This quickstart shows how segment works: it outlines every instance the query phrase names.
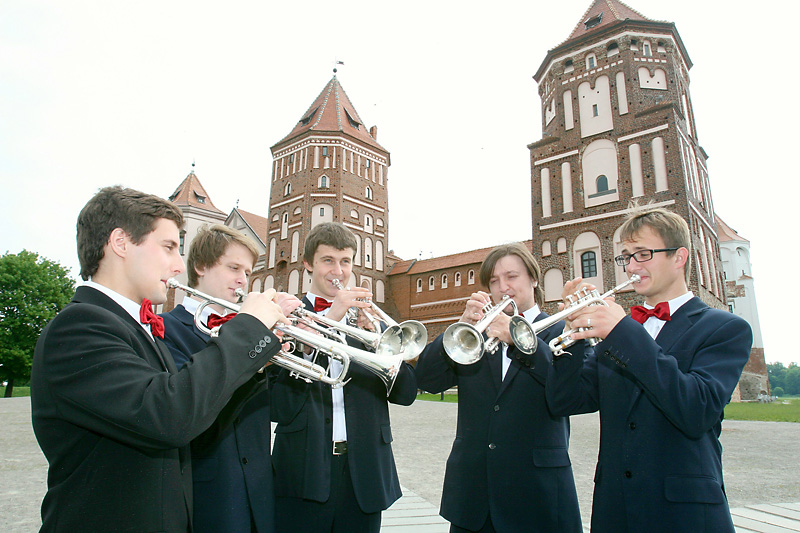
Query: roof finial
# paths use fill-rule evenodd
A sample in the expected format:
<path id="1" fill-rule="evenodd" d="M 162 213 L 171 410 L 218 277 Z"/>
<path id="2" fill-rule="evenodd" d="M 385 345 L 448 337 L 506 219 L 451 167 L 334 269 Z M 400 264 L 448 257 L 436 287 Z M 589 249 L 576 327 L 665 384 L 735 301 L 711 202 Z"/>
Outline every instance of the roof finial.
<path id="1" fill-rule="evenodd" d="M 194 157 L 192 163 L 191 167 L 192 165 L 191 173 L 194 174 L 195 165 L 195 161 Z"/>
<path id="2" fill-rule="evenodd" d="M 334 65 L 344 65 L 344 62 L 336 59 Z M 333 71 L 334 77 L 335 77 L 338 70 L 337 70 L 336 66 L 334 66 Z"/>

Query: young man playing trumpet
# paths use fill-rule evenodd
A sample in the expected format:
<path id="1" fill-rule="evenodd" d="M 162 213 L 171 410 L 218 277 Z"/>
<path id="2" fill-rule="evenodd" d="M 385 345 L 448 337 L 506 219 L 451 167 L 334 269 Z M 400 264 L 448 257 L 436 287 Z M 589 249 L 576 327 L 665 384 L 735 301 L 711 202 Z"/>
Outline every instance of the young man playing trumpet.
<path id="1" fill-rule="evenodd" d="M 258 373 L 236 391 L 224 415 L 192 443 L 192 460 L 194 503 L 193 531 L 200 533 L 275 532 L 275 509 L 272 466 L 270 454 L 271 436 L 268 383 L 264 373 Z M 237 290 L 246 290 L 249 277 L 258 258 L 258 251 L 251 239 L 235 229 L 220 225 L 201 228 L 192 241 L 187 258 L 188 285 L 206 295 L 233 303 L 238 302 Z M 193 360 L 191 355 L 204 349 L 211 338 L 195 325 L 195 312 L 203 301 L 187 295 L 179 306 L 163 315 L 165 326 L 165 341 L 179 369 Z M 236 316 L 213 304 L 203 309 L 202 324 L 211 329 Z M 302 304 L 297 298 L 281 292 L 276 298 L 286 316 Z"/>
<path id="2" fill-rule="evenodd" d="M 236 318 L 227 323 L 203 351 L 179 371 L 162 341 L 163 325 L 151 308 L 166 301 L 168 279 L 182 272 L 185 266 L 178 252 L 179 231 L 184 219 L 174 204 L 157 197 L 121 187 L 101 189 L 80 212 L 77 225 L 78 252 L 84 284 L 77 288 L 74 299 L 43 329 L 34 354 L 31 382 L 32 423 L 36 437 L 49 463 L 48 488 L 42 504 L 43 531 L 190 531 L 193 505 L 189 443 L 213 423 L 236 390 L 261 369 L 279 348 L 279 342 L 270 330 L 278 320 L 286 320 L 270 292 L 248 296 Z"/>
<path id="3" fill-rule="evenodd" d="M 473 365 L 456 364 L 447 355 L 441 334 L 424 350 L 415 368 L 420 389 L 435 393 L 458 386 L 458 422 L 456 436 L 446 469 L 440 514 L 449 521 L 453 532 L 558 532 L 575 533 L 581 531 L 581 520 L 568 451 L 569 428 L 568 419 L 550 414 L 545 401 L 545 387 L 550 351 L 546 344 L 563 330 L 563 321 L 540 333 L 536 353 L 525 357 L 514 347 L 509 332 L 510 317 L 501 312 L 486 329 L 489 337 L 498 337 L 505 344 L 493 354 L 487 352 Z M 543 302 L 543 291 L 539 285 L 540 269 L 531 252 L 521 243 L 498 246 L 491 251 L 481 265 L 480 280 L 492 295 L 480 291 L 471 295 L 460 321 L 474 324 L 482 318 L 484 305 L 500 301 L 506 295 L 511 297 L 527 322 L 532 323 L 548 317 L 539 307 Z"/>
<path id="4" fill-rule="evenodd" d="M 386 386 L 379 377 L 357 364 L 350 364 L 347 385 L 335 389 L 317 382 L 309 384 L 291 377 L 287 371 L 282 370 L 272 390 L 272 417 L 277 423 L 273 455 L 277 501 L 278 530 L 284 532 L 307 532 L 376 533 L 380 530 L 381 512 L 402 496 L 391 447 L 392 438 L 388 407 L 388 402 L 409 406 L 415 400 L 417 387 L 412 368 L 403 362 L 387 402 Z M 304 245 L 304 266 L 311 274 L 311 290 L 302 300 L 307 309 L 337 321 L 344 320 L 349 308 L 369 308 L 370 291 L 362 288 L 338 289 L 334 279 L 346 287 L 351 276 L 353 258 L 357 247 L 356 236 L 340 223 L 320 223 L 309 232 Z M 331 375 L 339 375 L 339 361 L 330 360 Z M 364 350 L 363 344 L 348 338 L 348 344 Z"/>
<path id="5" fill-rule="evenodd" d="M 614 261 L 642 279 L 632 287 L 644 298 L 644 306 L 634 306 L 631 317 L 612 299 L 607 299 L 608 306 L 589 306 L 570 315 L 571 327 L 588 329 L 575 334 L 573 339 L 603 338 L 591 351 L 582 340 L 568 349 L 570 353 L 555 358 L 547 384 L 548 402 L 552 411 L 563 416 L 600 410 L 600 449 L 596 473 L 591 525 L 593 533 L 648 532 L 734 532 L 722 478 L 720 434 L 724 406 L 729 402 L 749 355 L 752 342 L 751 328 L 744 320 L 728 312 L 710 308 L 688 290 L 689 258 L 691 253 L 690 234 L 686 222 L 677 214 L 661 209 L 644 209 L 633 212 L 621 227 L 622 252 Z M 564 286 L 564 299 L 583 285 L 579 277 Z"/>

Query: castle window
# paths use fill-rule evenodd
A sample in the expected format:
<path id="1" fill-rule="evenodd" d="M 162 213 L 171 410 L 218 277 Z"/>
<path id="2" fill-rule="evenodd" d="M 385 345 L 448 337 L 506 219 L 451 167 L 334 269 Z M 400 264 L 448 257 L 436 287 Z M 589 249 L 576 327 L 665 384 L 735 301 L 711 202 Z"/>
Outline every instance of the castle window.
<path id="1" fill-rule="evenodd" d="M 441 280 L 441 286 L 443 289 L 448 287 L 448 278 L 447 274 L 443 274 Z"/>
<path id="2" fill-rule="evenodd" d="M 206 197 L 197 193 L 198 192 L 194 192 L 195 197 L 197 202 L 201 204 L 205 204 L 206 202 Z"/>
<path id="3" fill-rule="evenodd" d="M 429 279 L 428 287 L 429 291 L 435 289 L 435 281 L 433 276 L 430 276 Z"/>
<path id="4" fill-rule="evenodd" d="M 366 167 L 368 170 L 371 166 L 371 160 L 367 159 L 366 162 Z"/>
<path id="5" fill-rule="evenodd" d="M 355 210 L 351 210 L 350 214 L 351 218 L 358 219 L 359 217 L 359 215 L 357 211 Z"/>
<path id="6" fill-rule="evenodd" d="M 608 191 L 608 180 L 607 176 L 603 175 L 599 175 L 596 181 L 597 193 L 601 192 Z"/>
<path id="7" fill-rule="evenodd" d="M 600 14 L 594 17 L 590 18 L 585 21 L 584 20 L 585 30 L 588 30 L 599 25 L 601 23 L 603 15 L 603 11 Z"/>
<path id="8" fill-rule="evenodd" d="M 185 231 L 181 231 L 179 238 L 179 253 L 180 255 L 184 255 L 185 251 L 185 236 L 186 232 Z"/>
<path id="9" fill-rule="evenodd" d="M 418 292 L 422 292 L 422 287 L 423 283 L 421 278 L 419 279 L 417 279 L 416 286 L 417 293 Z"/>
<path id="10" fill-rule="evenodd" d="M 328 148 L 327 146 L 323 146 L 322 149 L 322 156 L 328 156 Z"/>
<path id="11" fill-rule="evenodd" d="M 325 215 L 325 211 L 324 207 L 320 207 L 319 210 L 319 216 L 322 217 Z"/>
<path id="12" fill-rule="evenodd" d="M 468 273 L 468 284 L 471 285 L 475 283 L 475 277 L 474 270 L 470 270 Z"/>
<path id="13" fill-rule="evenodd" d="M 596 257 L 595 252 L 589 251 L 582 254 L 581 255 L 582 278 L 589 278 L 597 276 L 597 272 Z"/>
<path id="14" fill-rule="evenodd" d="M 318 107 L 313 110 L 305 117 L 300 121 L 303 126 L 308 125 L 315 115 L 318 109 Z"/>
<path id="15" fill-rule="evenodd" d="M 574 65 L 572 59 L 565 61 L 564 68 L 564 74 L 569 73 L 573 71 L 574 69 Z"/>
<path id="16" fill-rule="evenodd" d="M 294 162 L 294 160 L 295 154 L 293 153 L 291 154 L 290 154 L 288 159 L 290 164 Z"/>
<path id="17" fill-rule="evenodd" d="M 593 116 L 593 117 L 597 117 L 599 115 L 598 106 L 597 104 L 593 104 L 592 108 Z"/>
<path id="18" fill-rule="evenodd" d="M 649 42 L 647 41 L 643 41 L 642 46 L 642 50 L 643 56 L 650 57 L 652 56 L 651 46 Z"/>
<path id="19" fill-rule="evenodd" d="M 366 199 L 371 200 L 373 200 L 373 192 L 371 187 L 367 186 L 365 190 L 365 193 Z"/>
<path id="20" fill-rule="evenodd" d="M 353 128 L 358 129 L 360 125 L 360 123 L 353 118 L 347 110 L 348 109 L 345 109 L 345 113 L 349 123 Z"/>
<path id="21" fill-rule="evenodd" d="M 596 57 L 594 54 L 589 54 L 586 58 L 586 68 L 589 69 L 593 69 L 597 66 L 597 62 Z"/>
<path id="22" fill-rule="evenodd" d="M 287 196 L 291 194 L 292 190 L 291 183 L 287 183 L 284 189 L 284 196 Z"/>
<path id="23" fill-rule="evenodd" d="M 318 187 L 321 188 L 329 188 L 329 178 L 324 175 L 319 178 Z"/>
<path id="24" fill-rule="evenodd" d="M 460 286 L 461 284 L 461 274 L 460 272 L 456 272 L 454 276 L 454 282 L 456 287 Z"/>
<path id="25" fill-rule="evenodd" d="M 613 42 L 608 45 L 607 52 L 607 56 L 611 56 L 615 55 L 619 53 L 619 48 L 617 42 Z"/>

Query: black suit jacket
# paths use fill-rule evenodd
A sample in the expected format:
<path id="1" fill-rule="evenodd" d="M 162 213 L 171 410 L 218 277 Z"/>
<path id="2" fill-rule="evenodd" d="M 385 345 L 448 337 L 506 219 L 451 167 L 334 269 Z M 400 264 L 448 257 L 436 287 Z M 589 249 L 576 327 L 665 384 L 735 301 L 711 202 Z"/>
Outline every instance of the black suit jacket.
<path id="1" fill-rule="evenodd" d="M 243 314 L 228 323 L 195 360 L 178 372 L 166 346 L 158 340 L 154 341 L 127 312 L 106 295 L 90 287 L 79 287 L 71 303 L 45 327 L 36 346 L 31 377 L 32 421 L 35 435 L 48 461 L 48 489 L 42 504 L 42 531 L 186 531 L 191 529 L 192 489 L 189 443 L 211 425 L 237 389 L 246 383 L 278 348 L 278 339 L 256 318 Z"/>
<path id="2" fill-rule="evenodd" d="M 445 352 L 441 335 L 428 345 L 421 355 L 415 369 L 419 387 L 434 394 L 458 385 L 458 417 L 456 437 L 447 463 L 441 505 L 441 515 L 456 526 L 471 530 L 480 530 L 490 513 L 496 531 L 514 531 L 559 533 L 581 532 L 581 520 L 568 450 L 569 426 L 567 417 L 554 416 L 547 408 L 545 393 L 545 384 L 551 357 L 547 343 L 562 332 L 564 323 L 559 322 L 540 334 L 536 354 L 525 359 L 534 363 L 531 368 L 522 365 L 510 348 L 509 356 L 512 360 L 504 380 L 502 376 L 502 347 L 494 354 L 485 353 L 474 365 L 455 364 Z M 536 320 L 548 317 L 542 312 Z"/>
<path id="3" fill-rule="evenodd" d="M 215 423 L 199 437 L 192 441 L 192 461 L 194 506 L 193 523 L 195 531 L 215 533 L 251 531 L 251 519 L 257 532 L 274 532 L 274 499 L 272 467 L 270 453 L 271 433 L 268 383 L 263 374 L 257 374 L 234 393 L 232 402 Z M 204 349 L 211 338 L 195 326 L 194 316 L 181 305 L 162 315 L 165 322 L 165 342 L 179 369 L 191 361 L 194 354 Z"/>
<path id="4" fill-rule="evenodd" d="M 600 411 L 600 451 L 596 470 L 591 526 L 593 532 L 734 532 L 723 481 L 720 436 L 724 407 L 729 401 L 749 357 L 753 334 L 747 322 L 732 313 L 710 308 L 696 296 L 678 309 L 654 340 L 640 324 L 626 316 L 593 351 L 580 341 L 570 348 L 571 356 L 558 357 L 551 368 L 547 388 L 548 402 L 554 411 L 566 414 Z"/>
<path id="5" fill-rule="evenodd" d="M 332 396 L 330 386 L 318 382 L 308 383 L 291 377 L 283 369 L 272 389 L 272 416 L 277 423 L 273 454 L 273 462 L 276 475 L 276 495 L 325 502 L 330 496 L 332 452 Z M 392 436 L 389 415 L 388 402 L 409 406 L 415 400 L 417 387 L 413 369 L 404 362 L 388 400 L 384 383 L 374 373 L 352 362 L 348 374 L 351 379 L 344 387 L 348 452 L 347 458 L 357 501 L 363 512 L 370 513 L 385 510 L 402 495 L 391 448 Z M 313 307 L 305 296 L 303 302 L 306 308 L 313 311 Z M 359 342 L 350 343 L 364 349 Z"/>

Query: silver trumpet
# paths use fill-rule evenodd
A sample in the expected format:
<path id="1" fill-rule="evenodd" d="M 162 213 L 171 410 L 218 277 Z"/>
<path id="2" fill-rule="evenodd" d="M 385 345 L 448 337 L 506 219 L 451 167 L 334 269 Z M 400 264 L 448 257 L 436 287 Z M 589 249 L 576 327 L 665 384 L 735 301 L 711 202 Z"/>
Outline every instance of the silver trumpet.
<path id="1" fill-rule="evenodd" d="M 641 280 L 639 275 L 633 274 L 629 279 L 601 295 L 597 290 L 590 291 L 585 288 L 568 297 L 570 304 L 561 311 L 540 321 L 533 323 L 533 327 L 537 334 L 579 310 L 592 305 L 608 305 L 605 299 L 619 292 L 628 286 Z M 549 341 L 549 346 L 554 356 L 562 355 L 565 351 L 577 341 L 572 338 L 572 334 L 592 328 L 574 328 Z M 592 347 L 601 341 L 597 338 L 587 338 L 586 342 Z"/>
<path id="2" fill-rule="evenodd" d="M 288 326 L 279 323 L 275 328 L 287 335 L 328 355 L 342 361 L 346 368 L 341 373 L 345 374 L 350 361 L 365 368 L 380 378 L 383 382 L 387 390 L 387 397 L 389 396 L 404 362 L 403 352 L 389 353 L 388 347 L 385 352 L 375 353 L 350 346 L 345 343 L 335 339 L 313 333 L 294 326 Z M 344 324 L 336 323 L 340 326 Z"/>
<path id="3" fill-rule="evenodd" d="M 289 353 L 281 350 L 271 358 L 270 362 L 288 370 L 291 376 L 308 382 L 317 381 L 327 384 L 334 388 L 342 387 L 346 382 L 345 377 L 349 369 L 349 359 L 345 356 L 338 358 L 342 363 L 342 370 L 338 376 L 332 377 L 328 375 L 328 370 L 320 365 Z M 219 326 L 211 329 L 202 323 L 202 312 L 205 307 L 212 304 L 239 313 L 241 306 L 223 299 L 213 297 L 191 287 L 182 284 L 172 277 L 166 281 L 168 287 L 179 289 L 197 298 L 203 300 L 195 312 L 194 321 L 197 328 L 201 331 L 212 337 L 218 336 Z M 283 325 L 276 325 L 274 328 L 295 339 L 298 332 L 307 333 L 297 327 Z M 237 295 L 244 296 L 244 292 L 237 288 Z"/>
<path id="4" fill-rule="evenodd" d="M 348 315 L 355 309 L 355 320 L 357 320 L 357 314 L 358 310 L 362 311 L 375 328 L 374 332 L 339 322 L 305 311 L 309 319 L 318 321 L 331 328 L 341 331 L 347 335 L 361 342 L 378 354 L 392 356 L 400 352 L 405 361 L 414 360 L 427 345 L 427 330 L 423 324 L 415 320 L 409 320 L 399 323 L 392 319 L 371 300 L 369 300 L 370 310 L 355 307 L 348 309 Z M 331 283 L 340 290 L 346 290 L 339 280 L 334 279 Z M 381 320 L 387 325 L 387 329 L 381 332 Z"/>
<path id="5" fill-rule="evenodd" d="M 484 342 L 483 333 L 494 320 L 508 305 L 512 306 L 514 315 L 509 326 L 509 331 L 516 348 L 527 355 L 535 351 L 537 344 L 536 336 L 530 324 L 518 315 L 517 304 L 506 294 L 498 305 L 494 306 L 490 303 L 483 307 L 484 317 L 474 326 L 464 322 L 458 322 L 450 325 L 444 332 L 443 343 L 445 350 L 450 358 L 457 363 L 467 365 L 472 364 L 481 359 L 485 351 L 495 353 L 500 343 L 499 337 L 492 337 Z"/>

